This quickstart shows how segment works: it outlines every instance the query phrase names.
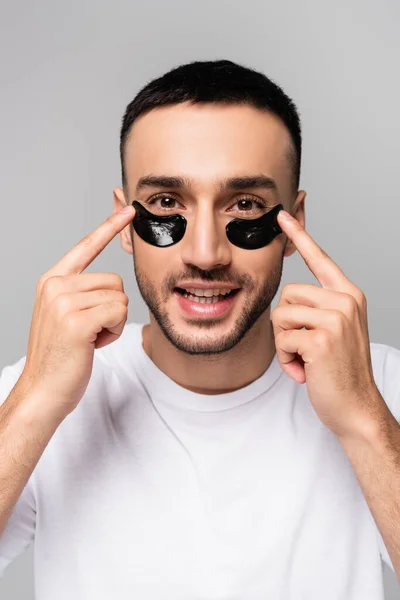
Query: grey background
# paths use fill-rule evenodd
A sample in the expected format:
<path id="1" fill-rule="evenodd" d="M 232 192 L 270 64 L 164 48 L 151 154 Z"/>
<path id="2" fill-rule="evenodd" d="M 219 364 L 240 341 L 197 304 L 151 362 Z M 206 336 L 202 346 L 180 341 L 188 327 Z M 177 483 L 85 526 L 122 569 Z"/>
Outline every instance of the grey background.
<path id="1" fill-rule="evenodd" d="M 0 230 L 1 282 L 0 307 L 0 367 L 14 362 L 26 353 L 36 280 L 71 247 L 112 212 L 112 188 L 120 183 L 118 143 L 120 121 L 126 105 L 145 82 L 177 64 L 196 59 L 229 58 L 263 71 L 278 82 L 297 103 L 302 117 L 304 142 L 301 188 L 307 190 L 307 229 L 348 275 L 367 294 L 371 340 L 400 348 L 398 300 L 400 294 L 398 255 L 400 119 L 399 112 L 400 5 L 396 0 L 272 1 L 185 0 L 136 2 L 88 0 L 17 2 L 4 3 L 0 4 L 0 85 L 1 95 L 0 128 L 1 209 Z M 117 238 L 92 264 L 90 271 L 115 271 L 122 275 L 130 298 L 129 321 L 147 321 L 147 312 L 136 287 L 130 255 L 124 254 Z M 32 552 L 31 548 L 10 566 L 0 584 L 0 599 L 33 599 Z M 297 254 L 286 261 L 282 285 L 290 281 L 316 283 Z M 385 568 L 386 600 L 400 597 L 400 589 L 392 572 Z"/>

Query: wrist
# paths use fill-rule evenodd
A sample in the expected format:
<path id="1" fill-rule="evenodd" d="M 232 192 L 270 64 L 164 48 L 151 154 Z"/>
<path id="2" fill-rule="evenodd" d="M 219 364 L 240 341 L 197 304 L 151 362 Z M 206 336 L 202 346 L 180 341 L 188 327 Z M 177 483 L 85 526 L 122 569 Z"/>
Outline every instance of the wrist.
<path id="1" fill-rule="evenodd" d="M 38 431 L 52 435 L 67 415 L 59 410 L 55 403 L 46 397 L 45 393 L 37 389 L 24 386 L 23 381 L 19 380 L 10 395 L 7 401 L 12 409 L 15 418 L 20 424 L 24 431 L 30 431 L 33 433 Z"/>
<path id="2" fill-rule="evenodd" d="M 343 446 L 350 447 L 353 445 L 367 445 L 375 447 L 386 446 L 389 440 L 398 435 L 400 428 L 399 424 L 394 417 L 387 406 L 383 398 L 379 395 L 375 403 L 375 410 L 366 416 L 357 420 L 354 426 L 347 430 L 345 434 L 337 436 L 340 442 Z"/>

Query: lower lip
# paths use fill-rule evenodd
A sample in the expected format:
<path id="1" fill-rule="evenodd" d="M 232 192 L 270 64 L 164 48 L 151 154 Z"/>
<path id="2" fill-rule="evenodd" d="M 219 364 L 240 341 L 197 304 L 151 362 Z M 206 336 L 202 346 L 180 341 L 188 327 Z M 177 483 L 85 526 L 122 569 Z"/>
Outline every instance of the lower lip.
<path id="1" fill-rule="evenodd" d="M 215 303 L 209 304 L 196 302 L 184 297 L 178 292 L 174 290 L 174 294 L 180 306 L 185 313 L 191 316 L 204 317 L 219 317 L 225 315 L 230 309 L 239 293 L 239 291 Z"/>

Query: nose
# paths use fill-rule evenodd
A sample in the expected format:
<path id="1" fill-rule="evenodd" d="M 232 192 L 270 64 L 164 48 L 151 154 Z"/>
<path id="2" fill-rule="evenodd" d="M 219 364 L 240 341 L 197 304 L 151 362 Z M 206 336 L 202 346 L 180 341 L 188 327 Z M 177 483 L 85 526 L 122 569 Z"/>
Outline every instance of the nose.
<path id="1" fill-rule="evenodd" d="M 210 270 L 228 265 L 231 260 L 231 248 L 225 232 L 225 223 L 219 222 L 213 211 L 212 207 L 204 205 L 198 208 L 192 219 L 188 218 L 187 229 L 181 243 L 181 257 L 184 263 L 194 265 L 203 270 Z"/>

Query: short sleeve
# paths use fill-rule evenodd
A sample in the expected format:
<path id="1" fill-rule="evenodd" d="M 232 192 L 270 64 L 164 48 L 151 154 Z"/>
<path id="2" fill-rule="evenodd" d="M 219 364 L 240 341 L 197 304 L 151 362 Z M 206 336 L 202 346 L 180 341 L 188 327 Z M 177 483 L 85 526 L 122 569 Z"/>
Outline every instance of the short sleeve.
<path id="1" fill-rule="evenodd" d="M 5 529 L 0 538 L 0 578 L 2 578 L 6 567 L 30 545 L 34 538 L 36 516 L 35 501 L 32 486 L 32 480 L 30 478 L 16 504 Z M 25 357 L 14 364 L 3 368 L 0 375 L 0 405 L 5 401 L 18 379 L 23 369 Z"/>
<path id="2" fill-rule="evenodd" d="M 384 359 L 382 371 L 382 395 L 391 412 L 398 422 L 400 422 L 400 350 L 392 347 L 388 346 Z"/>
<path id="3" fill-rule="evenodd" d="M 400 423 L 400 350 L 390 346 L 375 345 L 376 349 L 381 356 L 381 360 L 376 362 L 380 364 L 376 374 L 374 369 L 376 383 L 385 402 L 396 420 Z M 394 571 L 393 565 L 381 535 L 377 527 L 379 548 L 382 558 L 387 565 Z"/>

